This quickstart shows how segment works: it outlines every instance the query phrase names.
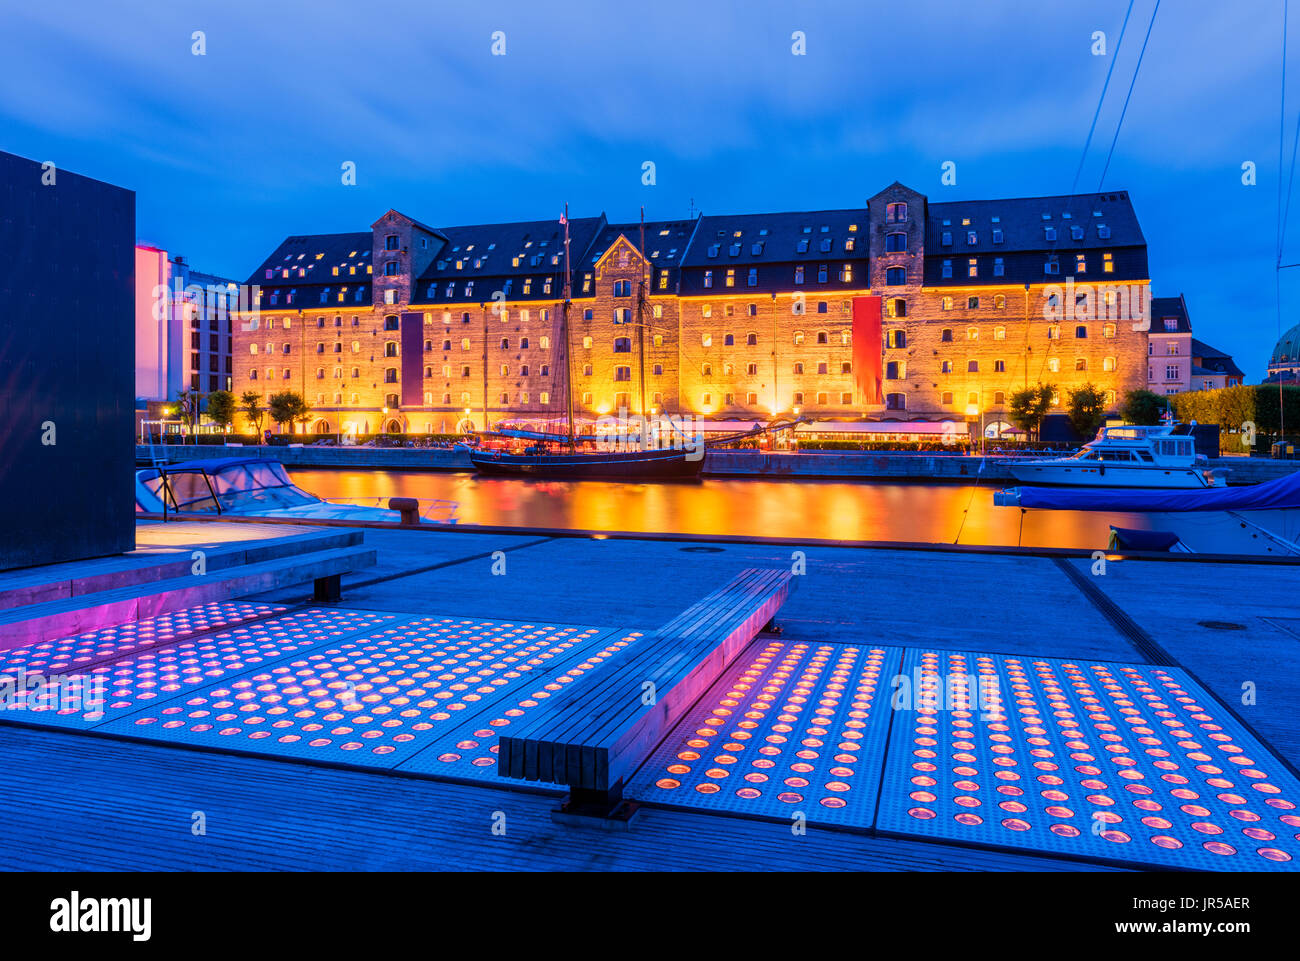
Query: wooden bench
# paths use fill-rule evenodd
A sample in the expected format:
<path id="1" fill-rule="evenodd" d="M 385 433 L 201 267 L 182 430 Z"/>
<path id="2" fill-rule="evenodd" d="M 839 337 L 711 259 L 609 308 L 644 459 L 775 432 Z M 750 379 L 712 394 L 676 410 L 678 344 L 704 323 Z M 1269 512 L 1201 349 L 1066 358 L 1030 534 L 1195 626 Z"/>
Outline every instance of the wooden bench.
<path id="1" fill-rule="evenodd" d="M 86 631 L 104 628 L 216 601 L 224 600 L 313 581 L 316 601 L 338 600 L 341 574 L 376 565 L 376 550 L 359 547 L 344 547 L 300 553 L 198 574 L 190 573 L 134 583 L 124 587 L 96 591 L 0 611 L 0 650 L 72 636 Z"/>
<path id="2" fill-rule="evenodd" d="M 620 819 L 629 818 L 632 810 L 621 802 L 624 783 L 699 698 L 771 620 L 793 590 L 794 580 L 788 571 L 748 569 L 664 625 L 659 631 L 604 662 L 549 702 L 539 714 L 498 741 L 498 773 L 503 777 L 568 785 L 571 793 L 559 813 Z"/>

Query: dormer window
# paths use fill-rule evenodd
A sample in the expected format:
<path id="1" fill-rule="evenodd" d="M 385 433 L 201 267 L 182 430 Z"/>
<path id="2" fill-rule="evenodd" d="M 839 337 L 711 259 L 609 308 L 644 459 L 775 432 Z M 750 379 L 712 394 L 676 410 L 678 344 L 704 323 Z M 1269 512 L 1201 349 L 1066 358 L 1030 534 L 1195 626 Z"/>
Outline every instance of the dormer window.
<path id="1" fill-rule="evenodd" d="M 1057 238 L 1056 228 L 1053 226 L 1044 226 L 1045 240 L 1049 242 L 1054 242 Z"/>
<path id="2" fill-rule="evenodd" d="M 1098 237 L 1101 239 L 1109 239 L 1111 236 L 1111 231 L 1108 225 L 1104 224 L 1098 224 L 1097 229 Z"/>

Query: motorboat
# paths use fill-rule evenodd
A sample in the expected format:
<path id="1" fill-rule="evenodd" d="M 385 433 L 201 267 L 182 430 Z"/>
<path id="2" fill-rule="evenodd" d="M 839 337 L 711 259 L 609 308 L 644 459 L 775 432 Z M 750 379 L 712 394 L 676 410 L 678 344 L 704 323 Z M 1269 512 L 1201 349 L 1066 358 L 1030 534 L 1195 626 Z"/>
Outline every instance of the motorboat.
<path id="1" fill-rule="evenodd" d="M 162 464 L 137 471 L 135 477 L 135 499 L 137 513 L 229 515 L 310 520 L 345 520 L 399 522 L 404 519 L 401 509 L 379 506 L 380 498 L 370 499 L 375 503 L 353 503 L 324 500 L 297 487 L 280 462 L 259 456 L 193 460 L 171 465 Z M 433 523 L 456 524 L 457 502 L 445 500 L 421 500 L 418 512 L 423 519 Z"/>
<path id="2" fill-rule="evenodd" d="M 1111 527 L 1109 550 L 1151 550 L 1200 553 L 1300 556 L 1300 471 L 1258 485 L 1195 490 L 1151 490 L 1073 489 L 1027 486 L 994 492 L 994 505 L 1031 510 L 1086 511 L 1136 515 L 1142 528 Z"/>
<path id="3" fill-rule="evenodd" d="M 1219 480 L 1203 455 L 1196 453 L 1190 425 L 1168 423 L 1154 426 L 1121 426 L 1103 427 L 1094 439 L 1070 457 L 1011 462 L 1006 466 L 1016 480 L 1026 484 L 1097 488 L 1180 489 L 1202 489 L 1215 487 Z"/>

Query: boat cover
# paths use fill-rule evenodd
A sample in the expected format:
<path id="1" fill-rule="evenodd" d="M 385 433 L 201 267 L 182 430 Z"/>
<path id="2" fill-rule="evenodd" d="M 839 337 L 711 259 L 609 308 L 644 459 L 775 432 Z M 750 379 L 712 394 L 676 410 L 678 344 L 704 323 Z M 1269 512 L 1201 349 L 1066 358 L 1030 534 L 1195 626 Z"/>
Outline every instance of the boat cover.
<path id="1" fill-rule="evenodd" d="M 1286 476 L 1253 486 L 1184 490 L 1148 490 L 1055 488 L 1028 486 L 1019 488 L 1019 506 L 1023 508 L 1127 512 L 1231 511 L 1300 508 L 1300 470 Z"/>

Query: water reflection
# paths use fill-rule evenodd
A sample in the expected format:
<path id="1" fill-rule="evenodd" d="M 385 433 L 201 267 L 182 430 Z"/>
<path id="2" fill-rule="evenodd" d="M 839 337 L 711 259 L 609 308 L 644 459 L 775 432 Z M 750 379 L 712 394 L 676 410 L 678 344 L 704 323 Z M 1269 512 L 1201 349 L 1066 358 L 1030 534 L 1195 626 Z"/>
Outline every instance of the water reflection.
<path id="1" fill-rule="evenodd" d="M 993 486 L 973 486 L 848 482 L 777 481 L 754 479 L 707 479 L 699 484 L 624 484 L 609 482 L 539 482 L 461 474 L 389 471 L 343 471 L 296 469 L 290 471 L 299 486 L 324 498 L 411 497 L 457 500 L 460 523 L 520 527 L 755 536 L 1095 549 L 1106 547 L 1110 524 L 1140 528 L 1146 526 L 1137 515 L 1082 512 L 1026 512 L 992 505 Z"/>

